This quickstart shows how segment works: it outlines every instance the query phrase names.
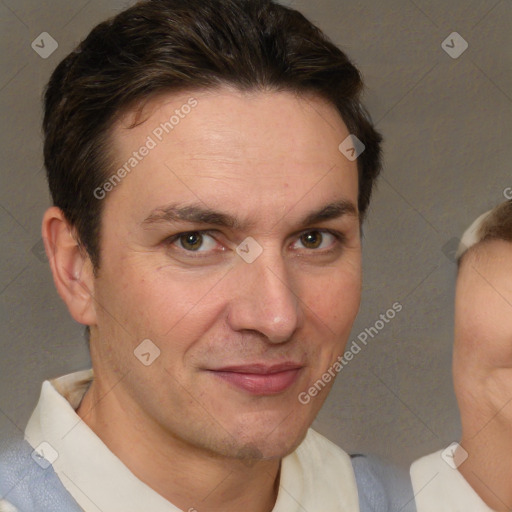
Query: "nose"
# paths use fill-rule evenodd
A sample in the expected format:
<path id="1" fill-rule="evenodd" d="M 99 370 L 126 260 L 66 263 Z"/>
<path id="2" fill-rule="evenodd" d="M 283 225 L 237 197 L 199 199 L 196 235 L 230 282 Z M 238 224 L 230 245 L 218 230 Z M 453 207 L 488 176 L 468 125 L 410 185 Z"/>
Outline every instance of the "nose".
<path id="1" fill-rule="evenodd" d="M 275 344 L 283 343 L 290 339 L 295 331 L 302 325 L 303 313 L 300 301 L 293 289 L 294 284 L 280 254 L 275 256 L 271 255 L 269 250 L 265 250 L 257 260 L 251 263 L 239 261 L 236 269 L 231 278 L 234 290 L 228 313 L 228 322 L 231 328 L 236 331 L 255 331 L 265 336 L 268 342 Z"/>

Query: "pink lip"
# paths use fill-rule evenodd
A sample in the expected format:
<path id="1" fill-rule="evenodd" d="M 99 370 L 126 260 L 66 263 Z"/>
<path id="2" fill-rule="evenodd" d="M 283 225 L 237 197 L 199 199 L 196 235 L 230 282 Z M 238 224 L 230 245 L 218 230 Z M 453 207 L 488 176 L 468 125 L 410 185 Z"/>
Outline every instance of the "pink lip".
<path id="1" fill-rule="evenodd" d="M 255 395 L 271 395 L 283 392 L 295 382 L 302 367 L 294 363 L 285 363 L 271 366 L 260 364 L 227 367 L 214 370 L 210 370 L 213 374 L 235 386 Z"/>

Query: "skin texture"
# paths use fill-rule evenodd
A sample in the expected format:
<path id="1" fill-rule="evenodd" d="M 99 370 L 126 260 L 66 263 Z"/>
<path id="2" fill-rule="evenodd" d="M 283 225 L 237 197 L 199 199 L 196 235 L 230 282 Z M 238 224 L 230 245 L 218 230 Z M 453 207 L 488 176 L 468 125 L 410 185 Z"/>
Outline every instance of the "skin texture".
<path id="1" fill-rule="evenodd" d="M 142 123 L 129 130 L 134 114 L 129 112 L 116 123 L 112 135 L 116 167 L 122 166 L 156 128 L 193 97 L 198 103 L 104 199 L 100 268 L 96 277 L 58 209 L 49 208 L 43 222 L 43 234 L 57 288 L 75 320 L 91 326 L 91 353 L 95 378 L 77 413 L 134 474 L 182 510 L 218 511 L 271 511 L 278 491 L 280 460 L 299 446 L 334 382 L 304 406 L 296 397 L 317 381 L 343 351 L 359 307 L 361 288 L 361 253 L 356 162 L 347 161 L 337 147 L 350 134 L 334 107 L 315 97 L 302 98 L 288 92 L 241 92 L 223 89 L 161 96 L 146 104 Z M 299 365 L 294 383 L 282 392 L 253 395 L 209 371 L 232 365 L 277 364 L 290 361 Z M 238 226 L 226 227 L 194 222 L 143 222 L 157 208 L 176 203 L 214 209 L 237 218 Z M 332 219 L 306 224 L 302 220 L 315 211 L 342 200 L 354 209 Z M 144 366 L 133 354 L 143 339 L 151 339 L 161 354 L 150 366 Z M 236 247 L 251 235 L 264 251 L 253 263 L 247 263 L 236 252 Z M 210 230 L 197 252 L 174 234 Z M 337 231 L 343 238 L 339 240 L 323 230 Z"/>
<path id="2" fill-rule="evenodd" d="M 455 390 L 460 408 L 463 434 L 461 444 L 468 453 L 468 459 L 457 468 L 487 504 L 498 512 L 511 510 L 512 506 L 512 460 L 510 456 L 512 452 L 512 244 L 507 241 L 486 241 L 471 249 L 463 258 L 457 280 L 454 361 L 453 365 Z"/>

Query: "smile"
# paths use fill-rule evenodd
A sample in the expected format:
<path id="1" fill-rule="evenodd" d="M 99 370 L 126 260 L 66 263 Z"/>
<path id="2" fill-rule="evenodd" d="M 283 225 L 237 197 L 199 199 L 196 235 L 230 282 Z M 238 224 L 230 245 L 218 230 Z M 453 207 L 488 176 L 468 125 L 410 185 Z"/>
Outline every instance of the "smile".
<path id="1" fill-rule="evenodd" d="M 280 393 L 291 387 L 297 379 L 302 367 L 295 364 L 286 364 L 275 366 L 253 365 L 236 367 L 224 368 L 217 370 L 209 370 L 212 374 L 234 386 L 251 394 L 258 395 L 272 395 Z"/>

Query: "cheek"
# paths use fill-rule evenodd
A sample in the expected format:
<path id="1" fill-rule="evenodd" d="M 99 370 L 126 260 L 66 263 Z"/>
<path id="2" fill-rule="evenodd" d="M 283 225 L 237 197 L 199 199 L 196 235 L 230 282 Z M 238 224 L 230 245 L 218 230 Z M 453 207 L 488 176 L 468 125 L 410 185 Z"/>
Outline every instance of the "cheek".
<path id="1" fill-rule="evenodd" d="M 313 318 L 321 319 L 323 324 L 330 329 L 330 331 L 336 335 L 348 335 L 359 309 L 361 297 L 361 276 L 360 271 L 352 269 L 349 271 L 336 271 L 322 279 L 317 280 L 314 286 L 306 284 L 308 291 L 303 303 L 309 306 L 308 308 Z"/>
<path id="2" fill-rule="evenodd" d="M 165 340 L 170 337 L 184 339 L 184 335 L 193 336 L 195 332 L 202 329 L 202 323 L 206 322 L 208 314 L 205 309 L 208 303 L 208 291 L 212 286 L 210 280 L 202 281 L 175 273 L 171 276 L 164 271 L 155 271 L 144 279 L 134 282 L 133 292 L 136 303 L 132 304 L 135 313 L 141 316 L 141 322 L 157 336 Z"/>
<path id="3" fill-rule="evenodd" d="M 461 303 L 456 315 L 455 329 L 456 339 L 456 352 L 470 364 L 471 360 L 480 367 L 489 365 L 493 367 L 512 366 L 512 307 L 499 298 L 482 294 L 479 296 L 475 296 L 473 300 L 469 299 Z"/>
<path id="4" fill-rule="evenodd" d="M 154 338 L 163 341 L 177 331 L 181 330 L 185 327 L 194 330 L 195 323 L 180 321 L 190 315 L 196 315 L 201 302 L 201 298 L 207 293 L 209 280 L 205 282 L 177 272 L 170 273 L 168 269 L 148 269 L 143 266 L 141 261 L 128 261 L 115 273 L 105 268 L 104 275 L 99 284 L 97 291 L 106 314 L 102 314 L 104 322 L 119 324 L 133 337 Z"/>

